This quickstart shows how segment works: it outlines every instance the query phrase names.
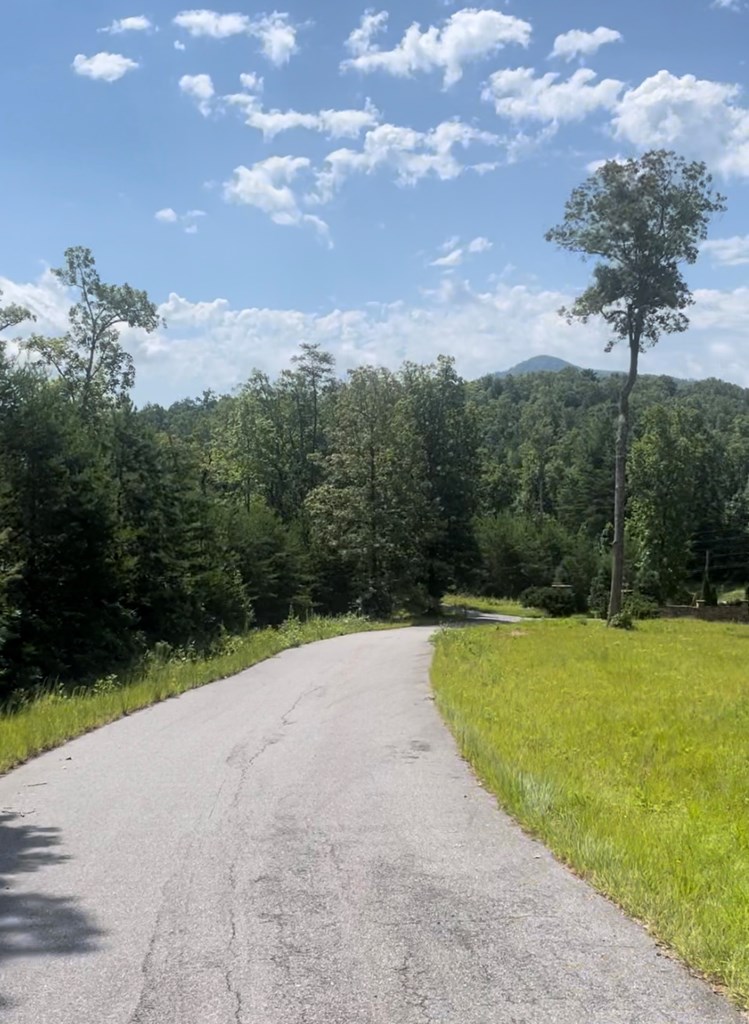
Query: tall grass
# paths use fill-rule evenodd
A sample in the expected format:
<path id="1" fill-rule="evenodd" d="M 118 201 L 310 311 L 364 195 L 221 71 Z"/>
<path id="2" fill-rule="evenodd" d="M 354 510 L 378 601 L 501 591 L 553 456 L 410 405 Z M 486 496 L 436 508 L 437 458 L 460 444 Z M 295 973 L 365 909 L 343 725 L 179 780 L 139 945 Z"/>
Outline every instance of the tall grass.
<path id="1" fill-rule="evenodd" d="M 304 622 L 291 620 L 278 629 L 255 630 L 244 636 L 228 638 L 219 654 L 203 658 L 194 654 L 168 655 L 157 650 L 150 655 L 142 669 L 125 680 L 111 676 L 88 688 L 70 691 L 60 687 L 50 687 L 27 704 L 7 708 L 0 716 L 0 773 L 46 750 L 59 746 L 68 740 L 137 710 L 203 685 L 235 674 L 285 650 L 318 640 L 386 627 L 352 615 L 335 618 L 312 618 Z"/>
<path id="2" fill-rule="evenodd" d="M 438 638 L 432 672 L 437 701 L 468 759 L 511 814 L 600 890 L 609 895 L 678 952 L 689 964 L 723 984 L 739 1003 L 749 1003 L 749 626 L 669 620 L 643 623 L 632 633 L 608 629 L 596 622 L 544 621 L 529 627 L 447 631 Z"/>
<path id="3" fill-rule="evenodd" d="M 537 609 L 525 607 L 515 600 L 507 598 L 496 598 L 462 594 L 449 594 L 444 597 L 442 603 L 446 608 L 457 608 L 489 613 L 530 618 L 538 618 L 543 617 L 543 613 Z"/>

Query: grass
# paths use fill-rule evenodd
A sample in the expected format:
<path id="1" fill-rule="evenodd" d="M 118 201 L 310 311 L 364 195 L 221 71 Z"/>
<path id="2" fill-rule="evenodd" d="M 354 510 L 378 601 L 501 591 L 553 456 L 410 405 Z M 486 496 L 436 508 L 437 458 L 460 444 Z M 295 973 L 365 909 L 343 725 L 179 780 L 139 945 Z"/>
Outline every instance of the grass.
<path id="1" fill-rule="evenodd" d="M 462 594 L 450 594 L 443 597 L 442 605 L 448 608 L 466 608 L 474 611 L 530 618 L 543 618 L 543 613 L 537 609 L 525 607 L 513 599 L 485 597 Z"/>
<path id="2" fill-rule="evenodd" d="M 736 1002 L 749 1007 L 749 672 L 749 627 L 679 620 L 645 621 L 633 632 L 606 629 L 602 623 L 565 620 L 536 623 L 532 629 L 502 627 L 445 631 L 438 636 L 432 672 L 437 702 L 467 758 L 507 810 L 576 871 L 642 921 L 690 965 L 723 985 Z"/>
<path id="3" fill-rule="evenodd" d="M 142 708 L 201 686 L 235 674 L 283 651 L 307 643 L 352 633 L 388 627 L 352 615 L 338 618 L 313 618 L 305 622 L 291 620 L 278 629 L 255 630 L 244 636 L 230 638 L 221 653 L 211 657 L 186 657 L 167 659 L 152 656 L 143 670 L 132 679 L 121 681 L 113 676 L 100 681 L 92 688 L 69 692 L 57 687 L 17 710 L 0 715 L 0 774 L 38 754 L 61 745 L 71 739 Z"/>
<path id="4" fill-rule="evenodd" d="M 745 600 L 746 596 L 746 586 L 730 585 L 719 588 L 719 600 L 722 604 L 740 600 Z"/>

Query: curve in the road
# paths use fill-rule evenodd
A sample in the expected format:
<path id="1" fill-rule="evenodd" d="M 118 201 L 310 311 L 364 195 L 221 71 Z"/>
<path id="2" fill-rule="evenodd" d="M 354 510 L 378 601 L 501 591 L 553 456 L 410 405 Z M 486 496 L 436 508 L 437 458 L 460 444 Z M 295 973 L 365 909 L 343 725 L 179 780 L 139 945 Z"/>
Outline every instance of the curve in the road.
<path id="1" fill-rule="evenodd" d="M 462 1024 L 737 1024 L 740 1014 L 660 951 L 646 933 L 573 876 L 501 813 L 464 764 L 435 709 L 429 688 L 430 630 L 414 629 L 345 637 L 285 653 L 230 680 L 216 683 L 113 724 L 29 763 L 0 780 L 0 1009 L 7 1024 Z"/>

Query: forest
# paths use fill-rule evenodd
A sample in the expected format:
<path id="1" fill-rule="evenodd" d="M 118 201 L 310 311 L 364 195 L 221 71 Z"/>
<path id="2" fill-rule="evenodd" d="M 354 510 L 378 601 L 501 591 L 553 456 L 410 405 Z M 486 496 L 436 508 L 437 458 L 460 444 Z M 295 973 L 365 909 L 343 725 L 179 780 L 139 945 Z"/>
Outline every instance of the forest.
<path id="1" fill-rule="evenodd" d="M 275 379 L 258 370 L 233 393 L 136 408 L 131 398 L 136 366 L 119 339 L 123 326 L 151 333 L 164 325 L 146 291 L 102 282 L 91 250 L 71 247 L 53 273 L 72 298 L 67 332 L 56 339 L 31 333 L 0 356 L 0 692 L 24 692 L 52 680 L 86 682 L 159 650 L 209 651 L 229 635 L 295 618 L 351 612 L 383 620 L 396 614 L 437 615 L 445 594 L 457 591 L 511 598 L 554 614 L 593 613 L 619 626 L 667 601 L 690 601 L 699 583 L 706 603 L 717 602 L 716 583 L 744 584 L 749 576 L 749 392 L 713 379 L 700 383 L 644 377 L 636 388 L 640 358 L 664 336 L 686 331 L 693 297 L 680 267 L 696 262 L 712 215 L 726 208 L 704 164 L 655 150 L 636 160 L 607 162 L 571 193 L 562 222 L 545 236 L 560 248 L 597 261 L 589 287 L 562 314 L 568 321 L 599 318 L 629 351 L 629 372 L 622 375 L 580 370 L 464 381 L 447 353 L 430 365 L 362 366 L 341 377 L 332 355 L 300 338 L 299 352 Z M 33 323 L 32 311 L 10 304 L 0 308 L 0 333 Z"/>
<path id="2" fill-rule="evenodd" d="M 609 581 L 614 470 L 613 434 L 622 377 L 575 370 L 464 381 L 447 355 L 428 366 L 361 367 L 341 377 L 330 354 L 302 341 L 297 357 L 274 380 L 258 371 L 233 393 L 136 408 L 129 395 L 135 377 L 131 361 L 117 340 L 117 324 L 128 323 L 154 330 L 159 318 L 144 292 L 101 283 L 90 252 L 70 249 L 58 274 L 78 298 L 70 313 L 70 332 L 59 340 L 30 336 L 23 345 L 33 358 L 3 355 L 0 366 L 0 662 L 4 694 L 52 679 L 86 681 L 138 658 L 155 645 L 207 650 L 225 635 L 311 613 L 335 614 L 354 609 L 373 617 L 436 612 L 444 594 L 455 589 L 509 597 L 556 582 L 567 584 L 577 610 L 605 614 Z M 707 557 L 712 585 L 749 578 L 749 391 L 717 380 L 694 382 L 643 376 L 633 397 L 633 433 L 627 468 L 631 496 L 627 510 L 625 587 L 655 602 L 688 600 L 699 589 Z M 29 314 L 8 306 L 0 310 L 0 324 L 12 328 Z"/>

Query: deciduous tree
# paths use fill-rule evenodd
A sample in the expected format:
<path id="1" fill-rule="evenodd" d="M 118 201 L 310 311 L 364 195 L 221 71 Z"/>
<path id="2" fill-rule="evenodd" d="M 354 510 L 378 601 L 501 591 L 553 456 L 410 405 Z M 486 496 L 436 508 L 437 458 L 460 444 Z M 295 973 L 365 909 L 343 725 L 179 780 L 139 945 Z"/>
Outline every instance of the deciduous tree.
<path id="1" fill-rule="evenodd" d="M 608 351 L 618 342 L 626 343 L 630 353 L 629 370 L 620 395 L 616 447 L 614 530 L 609 618 L 621 612 L 623 579 L 626 488 L 625 472 L 630 422 L 629 400 L 637 378 L 639 356 L 665 333 L 683 332 L 689 324 L 685 311 L 694 300 L 680 266 L 696 262 L 701 241 L 705 240 L 710 216 L 725 209 L 725 198 L 714 190 L 704 162 L 689 162 L 673 153 L 661 150 L 625 162 L 609 161 L 573 191 L 567 203 L 563 222 L 549 231 L 545 238 L 565 249 L 598 260 L 593 272 L 593 282 L 563 314 L 570 320 L 586 321 L 600 315 L 612 333 Z"/>

